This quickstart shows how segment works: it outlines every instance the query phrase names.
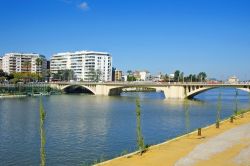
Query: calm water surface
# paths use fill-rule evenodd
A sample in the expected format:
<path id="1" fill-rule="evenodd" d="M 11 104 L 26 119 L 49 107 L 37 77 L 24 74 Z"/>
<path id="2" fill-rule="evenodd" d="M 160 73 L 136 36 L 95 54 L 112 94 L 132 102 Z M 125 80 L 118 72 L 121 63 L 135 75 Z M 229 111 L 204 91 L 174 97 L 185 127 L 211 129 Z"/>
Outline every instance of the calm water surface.
<path id="1" fill-rule="evenodd" d="M 125 93 L 120 97 L 103 97 L 84 95 L 64 95 L 43 97 L 45 110 L 47 114 L 45 126 L 46 134 L 46 159 L 47 165 L 57 166 L 68 165 L 80 165 L 84 163 L 91 163 L 95 160 L 100 158 L 109 159 L 119 155 L 126 150 L 130 152 L 136 150 L 136 128 L 135 101 L 136 97 L 140 97 L 142 114 L 142 128 L 145 141 L 146 144 L 156 144 L 185 133 L 185 122 L 184 101 L 164 100 L 163 93 Z M 39 165 L 40 161 L 39 108 L 39 98 L 28 98 L 18 99 L 0 99 L 0 165 L 8 166 L 13 165 Z M 232 89 L 215 89 L 196 96 L 196 100 L 188 101 L 190 113 L 190 126 L 191 130 L 214 123 L 216 119 L 216 113 L 218 93 L 222 91 L 222 118 L 228 117 L 234 112 L 235 104 L 234 95 L 236 90 Z M 238 98 L 238 105 L 240 109 L 250 108 L 249 94 L 240 91 Z"/>

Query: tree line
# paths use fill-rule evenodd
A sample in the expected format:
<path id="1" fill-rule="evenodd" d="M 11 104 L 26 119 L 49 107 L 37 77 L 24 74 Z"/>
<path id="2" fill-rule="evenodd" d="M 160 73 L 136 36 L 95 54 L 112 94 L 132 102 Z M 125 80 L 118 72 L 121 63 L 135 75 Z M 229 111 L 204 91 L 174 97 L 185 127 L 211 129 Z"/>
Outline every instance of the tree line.
<path id="1" fill-rule="evenodd" d="M 207 80 L 207 76 L 206 72 L 200 72 L 197 74 L 190 74 L 187 76 L 184 75 L 184 72 L 179 71 L 181 70 L 176 70 L 174 73 L 174 77 L 171 79 L 169 75 L 166 74 L 164 80 L 166 81 L 181 82 L 205 82 Z"/>

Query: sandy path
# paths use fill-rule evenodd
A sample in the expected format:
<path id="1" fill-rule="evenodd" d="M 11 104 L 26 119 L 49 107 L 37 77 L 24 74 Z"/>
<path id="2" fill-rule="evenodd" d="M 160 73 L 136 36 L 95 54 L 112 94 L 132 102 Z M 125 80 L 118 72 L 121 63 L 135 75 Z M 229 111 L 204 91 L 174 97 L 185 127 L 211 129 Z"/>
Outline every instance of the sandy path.
<path id="1" fill-rule="evenodd" d="M 205 142 L 196 146 L 188 155 L 182 158 L 175 163 L 175 166 L 192 166 L 199 162 L 203 160 L 209 160 L 215 155 L 223 152 L 230 148 L 231 148 L 232 151 L 232 148 L 240 145 L 241 144 L 245 144 L 249 146 L 250 146 L 250 123 L 248 123 L 234 128 L 227 131 L 212 138 L 211 138 Z M 239 164 L 248 163 L 250 166 L 250 148 L 248 147 L 240 152 L 240 154 L 236 157 L 235 162 Z"/>
<path id="2" fill-rule="evenodd" d="M 189 135 L 166 142 L 158 146 L 153 146 L 145 153 L 142 156 L 138 155 L 133 155 L 129 157 L 122 157 L 106 162 L 97 165 L 112 166 L 212 166 L 250 166 L 250 112 L 245 114 L 244 118 L 239 118 L 233 123 L 226 121 L 222 123 L 220 129 L 216 129 L 214 125 L 206 129 L 202 129 L 202 136 L 197 136 L 196 132 Z"/>

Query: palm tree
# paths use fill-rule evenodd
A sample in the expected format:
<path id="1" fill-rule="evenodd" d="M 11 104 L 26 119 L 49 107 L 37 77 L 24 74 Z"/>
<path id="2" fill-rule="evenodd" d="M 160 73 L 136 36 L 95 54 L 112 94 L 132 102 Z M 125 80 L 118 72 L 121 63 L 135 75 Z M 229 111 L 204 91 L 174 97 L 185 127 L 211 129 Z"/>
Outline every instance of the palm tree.
<path id="1" fill-rule="evenodd" d="M 29 61 L 25 61 L 23 64 L 23 65 L 26 70 L 26 72 L 29 72 L 29 70 L 31 67 L 31 62 Z"/>
<path id="2" fill-rule="evenodd" d="M 133 71 L 129 70 L 127 71 L 128 75 L 131 75 L 133 73 L 131 72 Z"/>
<path id="3" fill-rule="evenodd" d="M 179 83 L 180 71 L 178 70 L 176 70 L 174 74 L 174 81 L 177 82 L 178 81 Z"/>
<path id="4" fill-rule="evenodd" d="M 198 75 L 198 78 L 201 82 L 206 80 L 207 76 L 208 75 L 204 72 L 200 72 Z"/>
<path id="5" fill-rule="evenodd" d="M 29 71 L 31 67 L 31 62 L 29 61 L 24 61 L 23 63 L 23 67 L 27 70 L 25 72 L 27 73 L 26 77 L 28 78 L 26 78 L 30 83 L 30 78 L 28 73 L 31 71 Z"/>
<path id="6" fill-rule="evenodd" d="M 43 61 L 41 58 L 37 58 L 36 61 L 37 69 L 38 67 L 40 71 L 36 70 L 36 71 L 38 74 L 38 80 L 39 82 L 40 75 L 42 71 L 42 67 Z"/>

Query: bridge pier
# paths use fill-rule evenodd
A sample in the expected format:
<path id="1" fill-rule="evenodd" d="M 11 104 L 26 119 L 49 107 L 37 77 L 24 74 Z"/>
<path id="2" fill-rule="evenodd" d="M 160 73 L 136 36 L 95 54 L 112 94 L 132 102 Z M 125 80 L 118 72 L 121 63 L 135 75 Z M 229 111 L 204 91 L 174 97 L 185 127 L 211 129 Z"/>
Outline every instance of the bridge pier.
<path id="1" fill-rule="evenodd" d="M 164 87 L 156 87 L 157 92 L 158 91 L 162 91 L 164 94 L 166 99 L 185 99 L 187 97 L 185 93 L 185 88 L 182 86 L 168 86 Z"/>

